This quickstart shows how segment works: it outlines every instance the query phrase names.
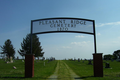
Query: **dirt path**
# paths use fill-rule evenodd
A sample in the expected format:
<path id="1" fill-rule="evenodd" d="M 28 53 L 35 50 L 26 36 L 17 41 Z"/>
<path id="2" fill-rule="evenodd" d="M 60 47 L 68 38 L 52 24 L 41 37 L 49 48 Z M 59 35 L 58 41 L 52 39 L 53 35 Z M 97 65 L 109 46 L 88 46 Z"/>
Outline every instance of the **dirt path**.
<path id="1" fill-rule="evenodd" d="M 73 72 L 72 69 L 70 69 L 68 65 L 64 62 L 60 60 L 59 60 L 57 64 L 57 66 L 55 70 L 54 74 L 49 77 L 48 80 L 81 80 L 83 79 L 79 79 L 81 78 Z"/>

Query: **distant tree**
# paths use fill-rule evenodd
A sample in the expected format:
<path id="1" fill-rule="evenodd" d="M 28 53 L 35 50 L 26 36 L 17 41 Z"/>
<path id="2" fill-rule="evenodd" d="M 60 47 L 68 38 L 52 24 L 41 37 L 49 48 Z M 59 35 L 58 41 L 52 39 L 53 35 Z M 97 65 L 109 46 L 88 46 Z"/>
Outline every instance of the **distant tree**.
<path id="1" fill-rule="evenodd" d="M 111 60 L 113 57 L 113 55 L 109 54 L 108 55 L 104 55 L 104 60 Z"/>
<path id="2" fill-rule="evenodd" d="M 44 52 L 41 51 L 43 50 L 40 45 L 41 43 L 40 44 L 39 39 L 36 35 L 32 35 L 32 54 L 36 55 L 34 56 L 36 57 L 40 57 L 41 56 L 42 57 L 44 53 Z M 27 36 L 26 34 L 26 38 L 23 38 L 23 42 L 21 44 L 21 48 L 23 49 L 19 49 L 18 52 L 22 57 L 26 55 L 24 54 L 31 54 L 30 45 L 30 38 L 31 40 L 30 35 L 29 33 Z"/>
<path id="3" fill-rule="evenodd" d="M 15 48 L 13 46 L 11 41 L 9 40 L 11 39 L 7 39 L 4 44 L 3 46 L 0 46 L 2 50 L 1 54 L 4 54 L 10 58 L 11 57 L 15 58 L 14 57 L 15 53 Z"/>
<path id="4" fill-rule="evenodd" d="M 120 60 L 120 50 L 115 51 L 113 53 L 114 59 L 118 59 L 119 58 Z"/>

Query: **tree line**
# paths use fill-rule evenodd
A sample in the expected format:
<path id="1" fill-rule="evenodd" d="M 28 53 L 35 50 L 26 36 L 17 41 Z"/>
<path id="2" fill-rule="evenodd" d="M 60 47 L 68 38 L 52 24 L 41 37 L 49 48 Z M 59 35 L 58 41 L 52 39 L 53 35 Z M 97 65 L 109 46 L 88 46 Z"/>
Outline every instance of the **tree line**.
<path id="1" fill-rule="evenodd" d="M 44 52 L 42 52 L 43 50 L 41 45 L 40 47 L 41 43 L 39 41 L 39 37 L 38 39 L 37 35 L 32 35 L 32 55 L 33 53 L 35 57 L 42 57 L 44 54 Z M 21 43 L 21 49 L 17 50 L 19 54 L 23 57 L 27 54 L 31 54 L 31 50 L 30 46 L 31 40 L 30 42 L 31 38 L 30 34 L 27 34 L 25 38 L 23 38 L 23 41 Z M 14 48 L 10 39 L 7 39 L 4 43 L 4 45 L 2 46 L 0 46 L 2 51 L 1 54 L 2 54 L 8 57 L 8 58 L 12 57 L 15 58 L 15 48 Z"/>
<path id="2" fill-rule="evenodd" d="M 112 60 L 120 59 L 120 50 L 116 50 L 116 52 L 115 50 L 111 56 L 111 54 L 105 55 L 104 54 L 104 58 L 103 56 L 104 60 L 110 60 L 114 59 Z"/>

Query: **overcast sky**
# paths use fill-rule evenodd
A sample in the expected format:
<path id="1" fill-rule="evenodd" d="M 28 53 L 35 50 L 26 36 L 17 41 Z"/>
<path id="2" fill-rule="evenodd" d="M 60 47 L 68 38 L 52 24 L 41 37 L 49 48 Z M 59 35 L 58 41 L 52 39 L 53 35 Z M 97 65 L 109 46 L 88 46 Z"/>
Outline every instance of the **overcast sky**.
<path id="1" fill-rule="evenodd" d="M 79 18 L 95 20 L 96 35 L 97 45 L 97 53 L 103 53 L 103 55 L 107 54 L 111 54 L 116 50 L 120 49 L 120 0 L 0 0 L 0 45 L 3 45 L 6 40 L 9 39 L 12 41 L 13 46 L 14 46 L 16 51 L 16 55 L 14 56 L 20 56 L 17 51 L 17 50 L 21 48 L 21 43 L 26 36 L 26 35 L 30 33 L 31 20 L 42 19 L 47 18 L 62 17 Z M 85 59 L 83 58 L 91 59 L 93 58 L 92 54 L 94 53 L 94 39 L 93 35 L 84 34 L 80 33 L 51 33 L 47 34 L 38 34 L 39 40 L 40 42 L 44 52 L 45 52 L 44 57 L 49 57 L 53 56 L 57 59 L 72 58 L 80 58 Z"/>

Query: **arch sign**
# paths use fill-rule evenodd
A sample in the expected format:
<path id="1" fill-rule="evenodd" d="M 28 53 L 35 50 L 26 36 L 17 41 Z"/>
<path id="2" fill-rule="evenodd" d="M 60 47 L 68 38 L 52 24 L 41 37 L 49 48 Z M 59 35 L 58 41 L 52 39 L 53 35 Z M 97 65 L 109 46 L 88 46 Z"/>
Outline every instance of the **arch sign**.
<path id="1" fill-rule="evenodd" d="M 95 25 L 94 20 L 85 19 L 75 18 L 45 18 L 47 19 L 43 19 L 33 20 L 31 22 L 31 35 L 34 34 L 38 34 L 51 33 L 62 32 L 66 32 L 81 33 L 94 35 L 94 39 L 95 53 L 97 53 L 96 50 L 96 42 L 95 29 Z M 32 51 L 32 48 L 31 49 Z"/>
<path id="2" fill-rule="evenodd" d="M 32 35 L 35 34 L 41 34 L 50 33 L 65 32 L 80 33 L 89 34 L 94 36 L 94 48 L 95 52 L 94 53 L 96 54 L 93 54 L 93 58 L 94 72 L 94 76 L 97 77 L 103 77 L 103 70 L 102 55 L 101 53 L 98 54 L 96 50 L 96 41 L 95 28 L 95 24 L 94 20 L 85 19 L 75 18 L 47 18 L 45 19 L 31 20 L 31 55 L 25 55 L 25 77 L 33 77 L 34 75 L 34 55 L 32 55 Z"/>

